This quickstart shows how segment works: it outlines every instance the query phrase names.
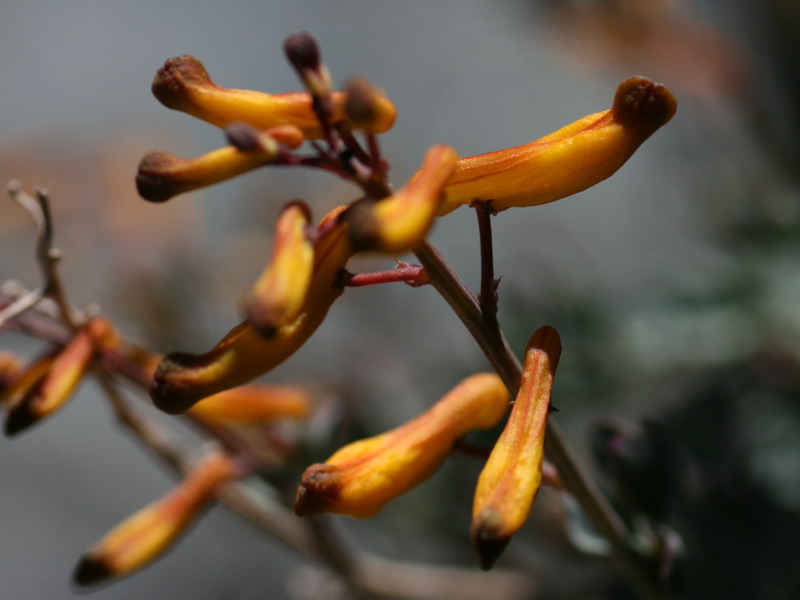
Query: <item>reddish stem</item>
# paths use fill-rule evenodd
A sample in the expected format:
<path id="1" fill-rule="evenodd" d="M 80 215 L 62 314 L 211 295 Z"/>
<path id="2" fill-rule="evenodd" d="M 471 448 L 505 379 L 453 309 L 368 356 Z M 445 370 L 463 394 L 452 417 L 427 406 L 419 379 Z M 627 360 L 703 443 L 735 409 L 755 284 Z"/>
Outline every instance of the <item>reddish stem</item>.
<path id="1" fill-rule="evenodd" d="M 360 287 L 385 283 L 402 282 L 407 284 L 413 287 L 417 287 L 429 284 L 430 281 L 424 268 L 420 265 L 410 265 L 400 261 L 397 268 L 390 270 L 370 273 L 356 274 L 347 273 L 345 281 L 346 287 Z"/>

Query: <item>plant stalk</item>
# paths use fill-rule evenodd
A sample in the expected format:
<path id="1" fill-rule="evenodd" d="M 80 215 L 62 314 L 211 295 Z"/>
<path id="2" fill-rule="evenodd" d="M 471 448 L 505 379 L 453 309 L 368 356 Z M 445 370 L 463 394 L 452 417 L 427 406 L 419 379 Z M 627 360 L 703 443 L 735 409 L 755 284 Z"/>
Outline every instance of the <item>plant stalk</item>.
<path id="1" fill-rule="evenodd" d="M 545 441 L 545 451 L 548 458 L 556 468 L 566 488 L 574 496 L 596 530 L 608 540 L 612 547 L 614 556 L 632 588 L 637 591 L 642 600 L 664 600 L 664 595 L 659 592 L 657 582 L 645 563 L 644 558 L 630 547 L 627 529 L 622 521 L 575 459 L 557 425 L 552 419 L 548 419 Z M 478 301 L 433 245 L 426 241 L 414 251 L 418 259 L 425 268 L 432 284 L 448 303 L 467 328 L 493 367 L 504 382 L 513 397 L 517 393 L 522 374 L 521 364 L 511 350 L 497 322 L 483 319 Z"/>

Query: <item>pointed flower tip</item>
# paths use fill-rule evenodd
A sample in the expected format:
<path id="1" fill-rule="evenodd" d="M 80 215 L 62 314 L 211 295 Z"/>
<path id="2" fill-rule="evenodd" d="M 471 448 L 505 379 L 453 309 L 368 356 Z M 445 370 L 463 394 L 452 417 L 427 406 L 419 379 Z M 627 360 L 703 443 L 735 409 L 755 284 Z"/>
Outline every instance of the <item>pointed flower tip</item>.
<path id="1" fill-rule="evenodd" d="M 372 517 L 388 502 L 423 482 L 432 475 L 449 454 L 456 440 L 471 430 L 488 428 L 496 424 L 507 410 L 508 393 L 500 378 L 493 374 L 479 374 L 465 380 L 422 415 L 402 426 L 377 436 L 357 441 L 338 450 L 323 464 L 311 465 L 302 476 L 295 503 L 295 513 L 304 516 L 326 513 L 344 514 L 361 519 Z"/>
<path id="2" fill-rule="evenodd" d="M 490 507 L 483 510 L 472 522 L 471 533 L 474 548 L 480 560 L 481 568 L 486 571 L 490 570 L 496 561 L 502 554 L 510 541 L 510 536 L 502 532 L 503 524 L 503 519 L 494 508 Z"/>

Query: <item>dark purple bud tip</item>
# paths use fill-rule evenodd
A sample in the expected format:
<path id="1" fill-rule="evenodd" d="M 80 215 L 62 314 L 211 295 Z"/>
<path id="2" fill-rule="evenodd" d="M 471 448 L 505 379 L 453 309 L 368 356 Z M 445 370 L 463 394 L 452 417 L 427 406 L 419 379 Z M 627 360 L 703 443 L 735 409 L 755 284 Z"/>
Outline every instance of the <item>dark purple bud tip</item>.
<path id="1" fill-rule="evenodd" d="M 299 73 L 308 70 L 317 70 L 320 66 L 321 59 L 318 45 L 313 36 L 307 32 L 301 32 L 289 36 L 284 43 L 284 50 L 288 60 Z"/>
<path id="2" fill-rule="evenodd" d="M 510 539 L 507 537 L 495 537 L 491 535 L 482 536 L 479 531 L 478 536 L 474 539 L 475 548 L 479 558 L 482 570 L 487 571 L 491 569 L 496 561 L 502 554 L 509 543 Z"/>
<path id="3" fill-rule="evenodd" d="M 616 93 L 612 110 L 615 119 L 624 126 L 638 129 L 644 139 L 668 122 L 675 114 L 677 107 L 677 102 L 670 90 L 663 85 L 645 77 L 638 76 L 627 79 L 620 84 Z"/>
<path id="4" fill-rule="evenodd" d="M 243 122 L 235 122 L 225 127 L 225 135 L 228 142 L 240 151 L 250 153 L 259 152 L 261 148 L 259 137 L 262 133 L 250 124 Z"/>
<path id="5" fill-rule="evenodd" d="M 89 556 L 84 556 L 77 566 L 73 574 L 73 581 L 80 586 L 90 586 L 101 582 L 108 579 L 114 575 L 107 565 L 103 561 L 99 561 Z"/>
<path id="6" fill-rule="evenodd" d="M 373 210 L 375 202 L 373 199 L 363 199 L 352 204 L 343 215 L 349 223 L 348 234 L 351 243 L 356 250 L 361 251 L 366 251 L 376 249 L 380 244 L 380 226 L 373 214 Z"/>
<path id="7" fill-rule="evenodd" d="M 378 117 L 378 99 L 374 90 L 368 82 L 361 78 L 357 78 L 350 81 L 347 86 L 346 91 L 345 113 L 352 124 L 356 126 L 368 126 L 374 123 Z"/>
<path id="8" fill-rule="evenodd" d="M 210 391 L 199 391 L 197 386 L 192 384 L 191 379 L 197 370 L 201 372 L 208 365 L 203 356 L 184 353 L 172 353 L 164 357 L 159 363 L 149 389 L 151 398 L 158 409 L 169 414 L 181 414 L 205 397 L 223 388 Z"/>
<path id="9" fill-rule="evenodd" d="M 173 154 L 165 151 L 151 151 L 146 154 L 140 162 L 135 182 L 139 196 L 150 202 L 159 203 L 165 202 L 181 192 L 180 188 L 169 179 L 168 175 L 178 167 L 184 161 Z"/>

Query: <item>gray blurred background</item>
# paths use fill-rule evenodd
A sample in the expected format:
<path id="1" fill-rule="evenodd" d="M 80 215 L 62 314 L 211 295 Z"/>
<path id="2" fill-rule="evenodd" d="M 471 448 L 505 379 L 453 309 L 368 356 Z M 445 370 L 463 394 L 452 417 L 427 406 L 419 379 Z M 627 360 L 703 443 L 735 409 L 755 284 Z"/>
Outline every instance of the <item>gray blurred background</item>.
<path id="1" fill-rule="evenodd" d="M 464 156 L 528 142 L 584 115 L 608 108 L 619 80 L 636 73 L 667 83 L 680 100 L 677 117 L 642 147 L 618 174 L 591 190 L 547 206 L 510 210 L 494 220 L 501 319 L 517 352 L 536 327 L 549 322 L 562 332 L 564 352 L 555 399 L 559 420 L 586 461 L 589 425 L 598 417 L 653 418 L 690 440 L 683 425 L 694 422 L 699 440 L 719 440 L 713 451 L 680 450 L 709 488 L 742 499 L 741 484 L 767 503 L 722 509 L 702 504 L 719 522 L 687 510 L 685 485 L 674 491 L 679 509 L 670 524 L 722 564 L 709 561 L 689 572 L 687 597 L 712 598 L 699 582 L 736 568 L 709 539 L 746 515 L 762 515 L 745 531 L 734 531 L 725 547 L 769 556 L 763 569 L 746 577 L 777 579 L 775 598 L 792 597 L 798 579 L 784 563 L 798 555 L 762 546 L 766 530 L 797 531 L 800 490 L 796 364 L 800 342 L 800 197 L 798 193 L 798 8 L 794 2 L 505 0 L 303 1 L 4 0 L 0 13 L 0 180 L 20 179 L 27 190 L 41 184 L 51 191 L 65 278 L 77 306 L 98 303 L 129 337 L 160 351 L 207 349 L 237 321 L 237 299 L 264 266 L 277 209 L 292 197 L 307 200 L 317 217 L 358 193 L 333 177 L 311 172 L 264 170 L 157 207 L 138 199 L 132 182 L 139 159 L 148 149 L 163 148 L 189 158 L 224 144 L 219 130 L 161 106 L 150 94 L 151 77 L 167 57 L 197 55 L 220 86 L 278 92 L 300 89 L 280 50 L 286 35 L 307 29 L 317 37 L 337 85 L 359 73 L 383 88 L 399 109 L 396 127 L 381 138 L 397 186 L 415 171 L 427 146 L 446 142 Z M 0 438 L 0 599 L 70 598 L 69 575 L 81 553 L 115 523 L 169 489 L 171 480 L 118 429 L 94 388 L 87 384 L 62 414 L 14 440 Z M 461 378 L 488 366 L 471 340 L 434 291 L 398 285 L 348 290 L 311 341 L 266 380 L 302 384 L 341 402 L 366 431 L 381 431 L 415 415 Z M 164 560 L 126 580 L 92 594 L 98 599 L 193 598 L 198 600 L 315 597 L 297 582 L 303 561 L 222 509 L 214 510 Z M 469 477 L 448 463 L 444 472 L 372 524 L 341 522 L 350 535 L 385 555 L 470 564 L 468 536 Z M 512 545 L 508 566 L 525 567 L 552 597 L 622 598 L 609 581 L 551 582 L 559 561 L 584 564 L 562 547 L 557 554 L 524 541 Z M 0 202 L 0 278 L 37 284 L 32 227 L 18 206 Z M 437 225 L 431 238 L 471 286 L 479 281 L 475 215 L 463 208 Z M 37 345 L 4 332 L 0 347 L 29 355 Z M 358 270 L 389 268 L 388 260 L 356 262 Z M 761 597 L 731 583 L 737 598 Z M 711 474 L 728 470 L 718 490 Z M 707 433 L 723 421 L 726 435 Z"/>

